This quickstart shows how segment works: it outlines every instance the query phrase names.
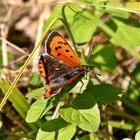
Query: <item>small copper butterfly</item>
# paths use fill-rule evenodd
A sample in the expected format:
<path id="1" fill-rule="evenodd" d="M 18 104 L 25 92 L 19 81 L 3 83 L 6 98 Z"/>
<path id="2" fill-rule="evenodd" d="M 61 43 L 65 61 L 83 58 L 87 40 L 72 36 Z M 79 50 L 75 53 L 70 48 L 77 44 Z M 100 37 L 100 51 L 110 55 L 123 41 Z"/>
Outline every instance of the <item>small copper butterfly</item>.
<path id="1" fill-rule="evenodd" d="M 71 47 L 64 38 L 58 32 L 54 31 L 52 31 L 45 42 L 45 53 L 40 56 L 39 63 L 38 65 L 40 74 L 40 75 L 45 78 L 46 84 L 50 84 L 49 89 L 48 87 L 45 91 L 44 97 L 45 99 L 49 98 L 58 93 L 65 87 L 71 84 L 77 80 L 80 80 L 84 75 L 84 74 L 88 72 L 88 70 L 86 67 L 82 66 L 79 58 L 72 48 Z"/>

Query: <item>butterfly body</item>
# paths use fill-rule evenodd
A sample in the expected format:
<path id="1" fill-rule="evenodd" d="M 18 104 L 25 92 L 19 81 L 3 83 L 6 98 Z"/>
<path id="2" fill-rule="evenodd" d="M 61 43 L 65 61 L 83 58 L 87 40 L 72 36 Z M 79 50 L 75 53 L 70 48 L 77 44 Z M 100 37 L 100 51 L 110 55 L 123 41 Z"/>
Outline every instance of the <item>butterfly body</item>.
<path id="1" fill-rule="evenodd" d="M 46 49 L 44 54 L 42 55 L 41 56 L 39 60 L 39 67 L 40 75 L 45 78 L 46 84 L 50 84 L 50 87 L 45 90 L 44 98 L 46 99 L 58 93 L 65 87 L 75 82 L 76 81 L 81 79 L 88 70 L 84 67 L 82 66 L 78 57 L 66 41 L 60 34 L 55 31 L 53 31 L 49 36 L 45 44 L 46 44 Z"/>

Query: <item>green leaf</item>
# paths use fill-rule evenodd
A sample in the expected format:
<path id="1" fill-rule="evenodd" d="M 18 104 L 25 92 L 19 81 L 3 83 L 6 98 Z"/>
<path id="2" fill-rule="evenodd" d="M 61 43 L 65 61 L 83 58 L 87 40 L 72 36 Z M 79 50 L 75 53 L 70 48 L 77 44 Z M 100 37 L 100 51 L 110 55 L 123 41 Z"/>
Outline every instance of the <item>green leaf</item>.
<path id="1" fill-rule="evenodd" d="M 97 25 L 98 17 L 95 16 L 87 11 L 82 11 L 84 12 L 75 15 L 73 22 L 70 26 L 72 33 L 75 39 L 76 43 L 85 43 L 91 40 L 92 37 L 94 32 L 96 31 Z M 93 20 L 90 19 L 95 19 Z"/>
<path id="2" fill-rule="evenodd" d="M 139 45 L 140 43 L 140 30 L 139 28 L 127 25 L 122 22 L 118 20 L 114 19 L 114 21 L 116 24 L 118 28 L 115 34 L 110 41 L 114 44 L 117 45 L 126 45 L 128 47 L 135 47 Z"/>
<path id="3" fill-rule="evenodd" d="M 49 100 L 40 99 L 36 101 L 31 105 L 31 106 L 27 113 L 26 120 L 26 122 L 31 123 L 32 123 L 38 120 L 45 109 L 47 105 L 48 101 Z"/>
<path id="4" fill-rule="evenodd" d="M 117 87 L 111 86 L 113 85 L 105 84 L 104 83 L 99 85 L 94 85 L 93 87 L 93 85 L 90 81 L 89 86 L 88 84 L 86 91 L 85 89 L 85 94 L 88 93 L 89 93 L 94 96 L 95 100 L 99 105 L 104 104 L 108 104 L 114 102 L 118 97 L 118 95 L 122 93 L 122 89 Z"/>
<path id="5" fill-rule="evenodd" d="M 124 7 L 123 3 L 113 2 L 109 2 L 106 4 L 106 8 L 105 9 L 107 12 L 115 17 L 122 17 L 120 18 L 128 19 L 129 17 L 129 13 L 127 11 L 123 12 L 125 11 L 121 9 L 125 8 L 124 9 L 126 8 Z"/>
<path id="6" fill-rule="evenodd" d="M 111 45 L 107 44 L 109 45 L 100 45 L 95 48 L 92 53 L 92 54 L 89 59 L 89 64 L 99 67 L 101 69 L 105 70 L 109 70 L 114 69 L 117 65 L 117 60 L 115 54 L 115 47 Z"/>
<path id="7" fill-rule="evenodd" d="M 57 131 L 62 128 L 67 126 L 68 124 L 66 121 L 61 118 L 57 118 L 59 119 L 55 119 L 45 122 L 41 128 L 41 130 L 49 132 L 53 131 Z"/>
<path id="8" fill-rule="evenodd" d="M 133 75 L 136 81 L 139 82 L 140 82 L 140 64 L 139 62 L 136 66 L 135 70 L 133 71 Z"/>
<path id="9" fill-rule="evenodd" d="M 36 87 L 38 84 L 41 78 L 40 77 L 38 73 L 39 72 L 33 72 L 31 77 L 29 78 L 29 82 L 32 86 Z"/>
<path id="10" fill-rule="evenodd" d="M 94 132 L 98 129 L 100 122 L 100 113 L 97 105 L 96 105 L 91 108 L 87 109 L 76 109 L 71 106 L 67 105 L 65 105 L 61 108 L 60 108 L 59 112 L 61 117 L 66 121 L 75 125 L 76 125 L 82 129 L 89 132 Z"/>
<path id="11" fill-rule="evenodd" d="M 74 99 L 74 100 L 72 104 L 75 109 L 90 109 L 91 108 L 96 104 L 95 101 L 94 97 L 90 94 L 82 94 L 78 96 Z"/>
<path id="12" fill-rule="evenodd" d="M 53 11 L 52 11 L 50 16 L 46 21 L 44 25 L 44 29 L 45 29 L 49 26 L 53 19 L 61 17 L 61 13 L 62 7 L 63 6 L 57 5 L 53 8 Z M 52 27 L 57 27 L 62 26 L 62 21 L 61 23 L 58 19 L 58 22 Z"/>
<path id="13" fill-rule="evenodd" d="M 43 87 L 33 90 L 26 95 L 26 97 L 37 99 L 41 99 L 39 98 L 43 97 L 45 87 Z"/>
<path id="14" fill-rule="evenodd" d="M 97 135 L 93 134 L 89 134 L 91 135 L 85 135 L 79 138 L 81 139 L 78 140 L 100 140 L 100 139 Z"/>
<path id="15" fill-rule="evenodd" d="M 93 1 L 94 0 L 79 0 L 82 2 L 87 3 L 91 3 L 92 5 Z"/>
<path id="16" fill-rule="evenodd" d="M 42 128 L 40 129 L 39 130 L 37 134 L 36 140 L 55 140 L 53 139 L 62 140 L 64 138 L 66 140 L 71 140 L 74 135 L 76 131 L 76 126 L 71 124 L 69 124 L 62 119 L 63 118 L 59 118 L 57 119 L 56 119 L 49 121 L 45 123 L 44 124 Z"/>
<path id="17" fill-rule="evenodd" d="M 22 118 L 25 120 L 27 113 L 27 112 L 29 109 L 29 105 L 26 100 L 22 93 L 21 94 L 20 90 L 15 87 L 14 88 L 8 99 L 12 104 L 12 105 Z M 8 91 L 8 90 L 10 86 L 10 83 L 8 79 L 0 79 L 0 87 L 4 94 L 5 93 Z M 36 130 L 37 128 L 36 124 L 29 124 L 29 126 L 33 129 L 31 130 Z"/>
<path id="18" fill-rule="evenodd" d="M 12 105 L 20 115 L 24 120 L 26 116 L 26 114 L 29 108 L 29 104 L 27 102 L 25 98 L 18 88 L 15 87 L 10 95 L 8 99 L 12 104 Z M 0 82 L 0 89 L 4 92 L 2 93 L 6 93 L 11 85 L 11 84 L 8 79 L 2 79 L 1 77 Z"/>
<path id="19" fill-rule="evenodd" d="M 59 18 L 57 19 L 62 18 L 62 9 L 63 5 L 56 5 L 53 9 L 53 11 L 52 11 L 50 16 L 47 20 L 44 25 L 44 28 L 47 28 L 50 23 L 51 23 L 54 18 Z M 70 8 L 66 7 L 65 10 L 66 17 L 68 18 L 68 22 L 71 23 L 73 20 L 73 16 L 75 15 L 75 11 L 74 13 Z M 55 28 L 62 26 L 63 24 L 59 19 L 53 26 L 52 28 L 54 29 Z"/>
<path id="20" fill-rule="evenodd" d="M 33 103 L 27 113 L 26 120 L 28 123 L 32 123 L 43 117 L 51 108 L 57 105 L 57 104 L 60 100 L 60 98 L 58 93 L 57 95 L 49 99 L 39 99 Z"/>
<path id="21" fill-rule="evenodd" d="M 140 140 L 140 131 L 138 131 L 135 136 L 135 140 Z"/>

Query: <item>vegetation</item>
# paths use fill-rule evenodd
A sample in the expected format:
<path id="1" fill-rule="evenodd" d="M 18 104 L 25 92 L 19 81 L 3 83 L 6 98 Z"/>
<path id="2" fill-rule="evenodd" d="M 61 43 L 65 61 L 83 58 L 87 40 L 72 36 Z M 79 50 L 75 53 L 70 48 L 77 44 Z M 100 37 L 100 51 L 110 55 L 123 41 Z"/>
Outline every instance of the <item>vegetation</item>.
<path id="1" fill-rule="evenodd" d="M 140 22 L 140 3 L 135 1 L 107 1 L 83 0 L 69 3 L 65 2 L 51 1 L 33 1 L 29 0 L 16 2 L 12 1 L 2 1 L 0 3 L 0 59 L 0 98 L 1 102 L 0 107 L 0 140 L 14 140 L 22 138 L 30 140 L 63 140 L 81 140 L 104 139 L 108 140 L 112 139 L 119 140 L 126 138 L 140 140 L 140 89 L 139 85 L 140 81 Z M 77 53 L 80 58 L 83 65 L 87 65 L 91 68 L 90 72 L 82 78 L 83 86 L 81 82 L 74 83 L 65 88 L 58 94 L 47 100 L 43 99 L 44 89 L 49 86 L 44 84 L 38 72 L 38 58 L 44 51 L 44 43 L 48 33 L 53 30 L 56 30 L 65 37 Z"/>

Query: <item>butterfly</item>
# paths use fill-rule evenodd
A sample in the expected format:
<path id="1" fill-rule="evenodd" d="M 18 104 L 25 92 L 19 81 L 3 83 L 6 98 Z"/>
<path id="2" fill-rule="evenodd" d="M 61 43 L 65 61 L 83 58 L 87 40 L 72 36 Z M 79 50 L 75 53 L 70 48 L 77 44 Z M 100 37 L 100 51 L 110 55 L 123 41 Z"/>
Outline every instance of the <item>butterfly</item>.
<path id="1" fill-rule="evenodd" d="M 45 80 L 46 84 L 47 84 L 51 85 L 45 90 L 44 99 L 47 99 L 58 93 L 64 88 L 69 85 L 77 81 L 81 80 L 81 79 L 88 71 L 88 69 L 84 66 L 82 66 L 80 59 L 71 47 L 63 37 L 56 31 L 52 31 L 48 36 L 48 37 L 45 42 L 45 53 L 44 53 L 40 56 L 38 65 L 40 74 Z"/>

